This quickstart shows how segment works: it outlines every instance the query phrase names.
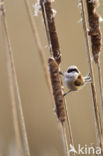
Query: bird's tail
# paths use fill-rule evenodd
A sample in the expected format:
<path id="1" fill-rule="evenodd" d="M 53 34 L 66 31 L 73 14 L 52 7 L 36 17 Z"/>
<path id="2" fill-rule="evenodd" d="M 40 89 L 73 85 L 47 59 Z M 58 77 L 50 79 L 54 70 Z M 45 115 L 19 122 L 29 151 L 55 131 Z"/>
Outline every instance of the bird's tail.
<path id="1" fill-rule="evenodd" d="M 90 73 L 88 75 L 84 77 L 84 81 L 88 83 L 89 82 L 91 82 L 91 78 Z"/>

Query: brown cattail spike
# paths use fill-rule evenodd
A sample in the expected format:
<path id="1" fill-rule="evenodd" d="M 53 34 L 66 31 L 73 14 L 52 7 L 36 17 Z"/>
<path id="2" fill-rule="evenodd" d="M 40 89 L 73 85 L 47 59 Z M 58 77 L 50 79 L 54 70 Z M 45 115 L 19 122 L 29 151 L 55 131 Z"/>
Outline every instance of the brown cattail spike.
<path id="1" fill-rule="evenodd" d="M 65 111 L 65 107 L 64 100 L 61 87 L 61 84 L 59 72 L 58 65 L 54 59 L 53 58 L 49 58 L 49 61 L 48 59 L 50 73 L 52 86 L 53 90 L 53 93 L 55 101 L 56 107 L 56 111 L 58 118 L 61 122 L 64 122 L 66 117 Z"/>
<path id="2" fill-rule="evenodd" d="M 101 33 L 99 25 L 100 22 L 99 21 L 100 16 L 99 18 L 99 16 L 96 12 L 96 6 L 98 2 L 96 1 L 98 0 L 86 0 L 88 14 L 89 28 L 89 33 L 87 33 L 91 36 L 92 52 L 95 63 L 99 62 L 98 61 L 99 55 L 100 50 L 101 52 Z"/>
<path id="3" fill-rule="evenodd" d="M 51 2 L 48 0 L 41 0 L 40 3 L 42 11 L 42 14 L 44 12 L 43 9 L 43 7 L 45 7 L 45 11 L 48 25 L 48 29 L 50 37 L 50 39 L 52 50 L 53 56 L 58 64 L 61 63 L 61 59 L 60 48 L 57 34 L 55 25 L 53 11 L 51 7 Z"/>

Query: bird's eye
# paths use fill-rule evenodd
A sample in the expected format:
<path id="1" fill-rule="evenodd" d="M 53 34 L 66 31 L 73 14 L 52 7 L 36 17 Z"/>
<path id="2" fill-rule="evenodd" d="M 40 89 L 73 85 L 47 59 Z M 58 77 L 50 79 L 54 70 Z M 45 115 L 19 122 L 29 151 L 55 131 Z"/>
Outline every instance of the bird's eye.
<path id="1" fill-rule="evenodd" d="M 79 71 L 75 68 L 71 69 L 69 69 L 68 68 L 67 73 L 75 72 L 79 73 Z"/>

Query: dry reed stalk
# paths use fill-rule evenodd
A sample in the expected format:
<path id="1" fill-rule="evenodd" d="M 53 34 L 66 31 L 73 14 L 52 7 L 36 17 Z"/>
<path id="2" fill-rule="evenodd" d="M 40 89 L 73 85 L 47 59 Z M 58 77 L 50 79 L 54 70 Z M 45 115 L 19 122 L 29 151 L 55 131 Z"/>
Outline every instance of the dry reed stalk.
<path id="1" fill-rule="evenodd" d="M 62 131 L 63 136 L 63 140 L 64 144 L 65 154 L 67 154 L 67 156 L 70 156 L 71 155 L 69 152 L 68 142 L 67 139 L 66 128 L 63 122 L 62 124 L 62 128 L 61 128 L 63 132 Z M 72 156 L 73 155 L 75 154 L 72 154 Z"/>
<path id="2" fill-rule="evenodd" d="M 102 79 L 101 69 L 99 55 L 101 51 L 101 44 L 102 40 L 101 42 L 102 34 L 100 28 L 100 17 L 98 13 L 96 12 L 96 8 L 99 4 L 99 1 L 95 0 L 94 1 L 92 0 L 91 2 L 88 0 L 86 0 L 87 9 L 88 15 L 89 29 L 89 33 L 87 34 L 89 34 L 91 39 L 91 43 L 92 51 L 93 59 L 97 66 L 98 78 L 99 85 L 100 95 L 102 106 L 102 116 L 103 114 L 103 94 Z"/>
<path id="3" fill-rule="evenodd" d="M 9 87 L 11 99 L 11 105 L 13 117 L 13 123 L 15 134 L 17 146 L 19 156 L 20 154 L 20 156 L 24 155 L 22 153 L 22 146 L 20 134 L 18 122 L 18 118 L 16 106 L 15 93 L 13 83 L 13 79 L 12 75 L 11 64 L 8 58 L 9 58 L 9 53 L 8 55 L 10 45 L 8 45 L 8 39 L 6 34 L 7 34 L 5 27 L 5 23 L 4 18 L 5 18 L 4 9 L 3 7 L 4 3 L 2 0 L 0 0 L 0 12 L 2 28 L 3 37 L 5 46 L 6 55 L 7 63 L 8 79 L 9 83 Z"/>
<path id="4" fill-rule="evenodd" d="M 61 62 L 61 55 L 59 43 L 57 34 L 56 29 L 54 18 L 53 11 L 51 6 L 51 2 L 48 0 L 40 0 L 40 4 L 44 21 L 45 28 L 49 45 L 50 51 L 50 55 L 53 57 L 49 59 L 49 67 L 51 61 L 52 70 L 50 70 L 52 86 L 53 90 L 54 97 L 56 106 L 56 110 L 57 114 L 58 117 L 61 122 L 63 131 L 63 134 L 65 142 L 67 154 L 69 155 L 68 148 L 68 144 L 67 146 L 68 140 L 67 142 L 67 137 L 66 130 L 64 133 L 65 128 L 64 121 L 65 123 L 65 118 L 67 119 L 68 129 L 70 141 L 70 143 L 74 146 L 73 138 L 72 135 L 71 126 L 67 109 L 67 105 L 63 98 L 64 98 L 62 94 L 63 94 L 61 91 L 60 95 L 61 93 L 61 101 L 59 101 L 58 96 L 57 97 L 59 91 L 60 92 L 63 84 L 60 76 L 58 72 L 59 72 L 60 69 L 59 66 L 57 67 Z M 56 75 L 53 75 L 53 71 L 55 71 L 54 74 L 56 71 Z M 59 86 L 56 90 L 55 86 L 56 88 L 59 83 Z M 59 81 L 54 81 L 57 79 Z M 55 76 L 55 80 L 53 80 L 54 78 Z M 72 154 L 75 155 L 75 153 Z M 53 58 L 55 59 L 52 59 Z"/>
<path id="5" fill-rule="evenodd" d="M 100 60 L 98 60 L 97 66 L 98 78 L 99 88 L 100 92 L 99 90 L 100 94 L 100 95 L 102 106 L 102 120 L 103 118 L 103 91 L 102 82 L 102 78 L 101 69 Z M 103 133 L 102 134 L 103 136 Z"/>
<path id="6" fill-rule="evenodd" d="M 17 120 L 17 113 L 18 113 L 20 125 L 23 141 L 24 149 L 23 147 L 24 151 L 24 155 L 26 156 L 30 156 L 29 147 L 27 137 L 26 130 L 25 126 L 23 113 L 22 108 L 21 102 L 20 95 L 19 91 L 18 86 L 16 75 L 14 62 L 13 58 L 11 45 L 8 33 L 7 24 L 5 16 L 4 6 L 3 5 L 4 1 L 2 0 L 0 0 L 0 5 L 1 3 L 0 7 L 1 19 L 3 29 L 4 41 L 6 49 L 6 55 L 8 64 L 7 65 L 9 81 L 10 88 L 11 100 L 12 102 L 13 116 L 14 114 L 13 119 L 14 117 L 13 121 L 17 123 L 13 123 L 15 124 L 15 130 L 17 138 L 19 143 L 17 144 L 19 144 L 20 152 L 21 152 L 20 141 L 19 136 L 19 131 L 18 133 L 19 129 L 17 125 L 19 124 L 15 121 Z M 20 153 L 21 156 L 23 155 Z"/>
<path id="7" fill-rule="evenodd" d="M 85 43 L 87 55 L 88 65 L 89 70 L 91 77 L 91 82 L 92 80 L 91 85 L 92 96 L 93 102 L 94 114 L 96 129 L 97 143 L 99 142 L 99 144 L 102 150 L 102 130 L 101 119 L 99 107 L 97 101 L 96 91 L 95 86 L 93 72 L 92 62 L 91 60 L 90 51 L 88 38 L 87 29 L 85 17 L 85 15 L 83 1 L 84 0 L 79 0 L 81 8 L 81 14 L 83 27 L 84 33 Z"/>
<path id="8" fill-rule="evenodd" d="M 44 72 L 47 85 L 51 95 L 53 94 L 51 94 L 52 90 L 50 80 L 50 79 L 47 66 L 46 64 L 45 53 L 42 46 L 38 31 L 35 20 L 32 14 L 31 6 L 30 5 L 29 0 L 24 0 L 25 5 L 27 12 L 27 14 L 29 18 L 29 20 L 31 27 L 34 39 L 34 41 L 38 49 L 39 54 L 41 62 Z M 52 102 L 53 105 L 53 100 L 51 96 Z"/>

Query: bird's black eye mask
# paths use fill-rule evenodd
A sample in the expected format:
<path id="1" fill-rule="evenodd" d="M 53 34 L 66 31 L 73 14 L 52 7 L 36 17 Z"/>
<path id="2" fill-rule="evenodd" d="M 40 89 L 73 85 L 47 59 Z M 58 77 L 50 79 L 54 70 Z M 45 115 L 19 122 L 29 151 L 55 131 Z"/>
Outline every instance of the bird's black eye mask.
<path id="1" fill-rule="evenodd" d="M 74 71 L 78 73 L 80 72 L 75 68 L 71 69 L 69 69 L 68 68 L 67 73 L 70 73 Z"/>

